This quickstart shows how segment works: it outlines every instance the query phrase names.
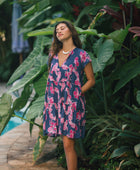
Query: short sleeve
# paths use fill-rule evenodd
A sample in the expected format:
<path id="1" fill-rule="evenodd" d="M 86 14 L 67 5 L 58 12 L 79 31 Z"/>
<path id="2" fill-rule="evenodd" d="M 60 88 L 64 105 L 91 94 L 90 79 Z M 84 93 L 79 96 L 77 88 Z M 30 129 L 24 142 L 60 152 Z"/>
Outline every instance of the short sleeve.
<path id="1" fill-rule="evenodd" d="M 84 69 L 87 64 L 92 61 L 89 55 L 86 51 L 81 51 L 80 54 L 82 67 Z"/>

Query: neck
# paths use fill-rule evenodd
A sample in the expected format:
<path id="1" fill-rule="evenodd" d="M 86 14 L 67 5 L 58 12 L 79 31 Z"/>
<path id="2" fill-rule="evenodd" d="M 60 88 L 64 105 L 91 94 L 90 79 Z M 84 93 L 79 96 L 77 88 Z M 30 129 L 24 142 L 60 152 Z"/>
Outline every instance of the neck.
<path id="1" fill-rule="evenodd" d="M 73 49 L 75 46 L 72 39 L 70 39 L 63 42 L 63 47 L 61 48 L 65 51 L 68 51 Z"/>

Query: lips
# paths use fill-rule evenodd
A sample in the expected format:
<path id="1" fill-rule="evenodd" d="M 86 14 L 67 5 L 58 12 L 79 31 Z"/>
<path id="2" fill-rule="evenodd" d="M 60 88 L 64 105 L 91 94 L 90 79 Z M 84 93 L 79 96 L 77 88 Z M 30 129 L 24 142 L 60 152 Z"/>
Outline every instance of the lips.
<path id="1" fill-rule="evenodd" d="M 62 36 L 64 34 L 58 34 L 58 37 Z"/>

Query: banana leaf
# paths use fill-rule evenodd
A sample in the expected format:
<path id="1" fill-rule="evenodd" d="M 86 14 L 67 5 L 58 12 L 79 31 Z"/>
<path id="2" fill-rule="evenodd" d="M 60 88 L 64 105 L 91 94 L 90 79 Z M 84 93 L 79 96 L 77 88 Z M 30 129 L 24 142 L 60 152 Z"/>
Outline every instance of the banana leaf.
<path id="1" fill-rule="evenodd" d="M 131 80 L 137 76 L 139 73 L 140 75 L 140 60 L 139 58 L 135 58 L 137 59 L 134 59 L 128 62 L 119 68 L 116 72 L 114 76 L 117 77 L 119 77 L 119 80 L 115 87 L 114 93 L 115 93 L 123 87 Z"/>
<path id="2" fill-rule="evenodd" d="M 38 77 L 33 81 L 34 87 L 35 90 L 38 96 L 41 96 L 45 94 L 46 85 L 47 81 L 48 72 L 44 72 L 44 74 Z"/>
<path id="3" fill-rule="evenodd" d="M 13 110 L 19 111 L 21 109 L 25 106 L 28 101 L 29 98 L 32 92 L 32 88 L 31 87 L 27 85 L 26 87 L 25 85 L 23 92 L 22 90 L 21 96 L 16 99 L 13 104 Z"/>
<path id="4" fill-rule="evenodd" d="M 104 42 L 101 38 L 100 40 L 98 40 L 97 44 L 93 47 L 95 51 L 96 56 L 98 57 L 94 58 L 96 57 L 92 57 L 92 63 L 94 70 L 95 73 L 100 72 L 102 72 L 104 69 L 107 63 L 111 57 L 112 57 L 114 48 L 113 45 L 113 41 L 110 39 L 106 39 Z"/>
<path id="5" fill-rule="evenodd" d="M 27 73 L 25 72 L 29 70 L 35 65 L 36 61 L 36 58 L 39 58 L 42 54 L 44 47 L 47 43 L 49 40 L 49 39 L 45 37 L 39 36 L 37 39 L 36 44 L 35 42 L 35 46 L 33 50 L 29 55 L 19 67 L 18 67 L 10 78 L 7 84 L 9 85 L 13 83 L 13 82 L 19 78 L 21 78 L 19 77 L 25 74 L 23 73 Z"/>
<path id="6" fill-rule="evenodd" d="M 35 119 L 36 118 L 42 115 L 43 111 L 44 102 L 45 96 L 40 96 L 42 97 L 38 97 L 32 104 L 28 110 L 26 114 L 26 118 L 29 120 Z"/>
<path id="7" fill-rule="evenodd" d="M 122 48 L 122 44 L 124 41 L 128 33 L 128 29 L 130 26 L 131 25 L 126 25 L 128 26 L 124 29 L 117 30 L 113 32 L 108 35 L 114 42 L 114 50 L 117 51 L 121 49 Z"/>
<path id="8" fill-rule="evenodd" d="M 11 103 L 12 105 L 12 99 L 11 95 L 10 95 L 6 93 L 4 93 L 1 98 L 0 101 L 0 134 L 1 134 L 3 130 L 9 121 L 12 116 Z"/>
<path id="9" fill-rule="evenodd" d="M 23 88 L 26 84 L 30 83 L 40 74 L 41 74 L 43 68 L 43 71 L 46 64 L 44 66 L 44 63 L 47 63 L 47 57 L 45 56 L 38 56 L 38 58 L 35 58 L 35 62 L 34 60 L 35 64 L 34 67 L 28 71 L 28 74 L 27 72 L 21 80 L 20 78 L 20 82 L 19 80 L 15 85 L 10 88 L 8 92 L 10 93 L 19 89 Z"/>

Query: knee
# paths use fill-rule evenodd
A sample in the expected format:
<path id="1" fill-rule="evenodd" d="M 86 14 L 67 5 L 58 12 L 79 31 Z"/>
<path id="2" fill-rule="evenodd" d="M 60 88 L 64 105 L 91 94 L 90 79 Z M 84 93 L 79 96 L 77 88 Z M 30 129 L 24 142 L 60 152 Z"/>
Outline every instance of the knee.
<path id="1" fill-rule="evenodd" d="M 63 142 L 64 150 L 67 152 L 69 152 L 73 150 L 74 148 L 74 143 L 75 143 L 73 139 L 70 139 L 66 137 L 63 137 Z"/>

